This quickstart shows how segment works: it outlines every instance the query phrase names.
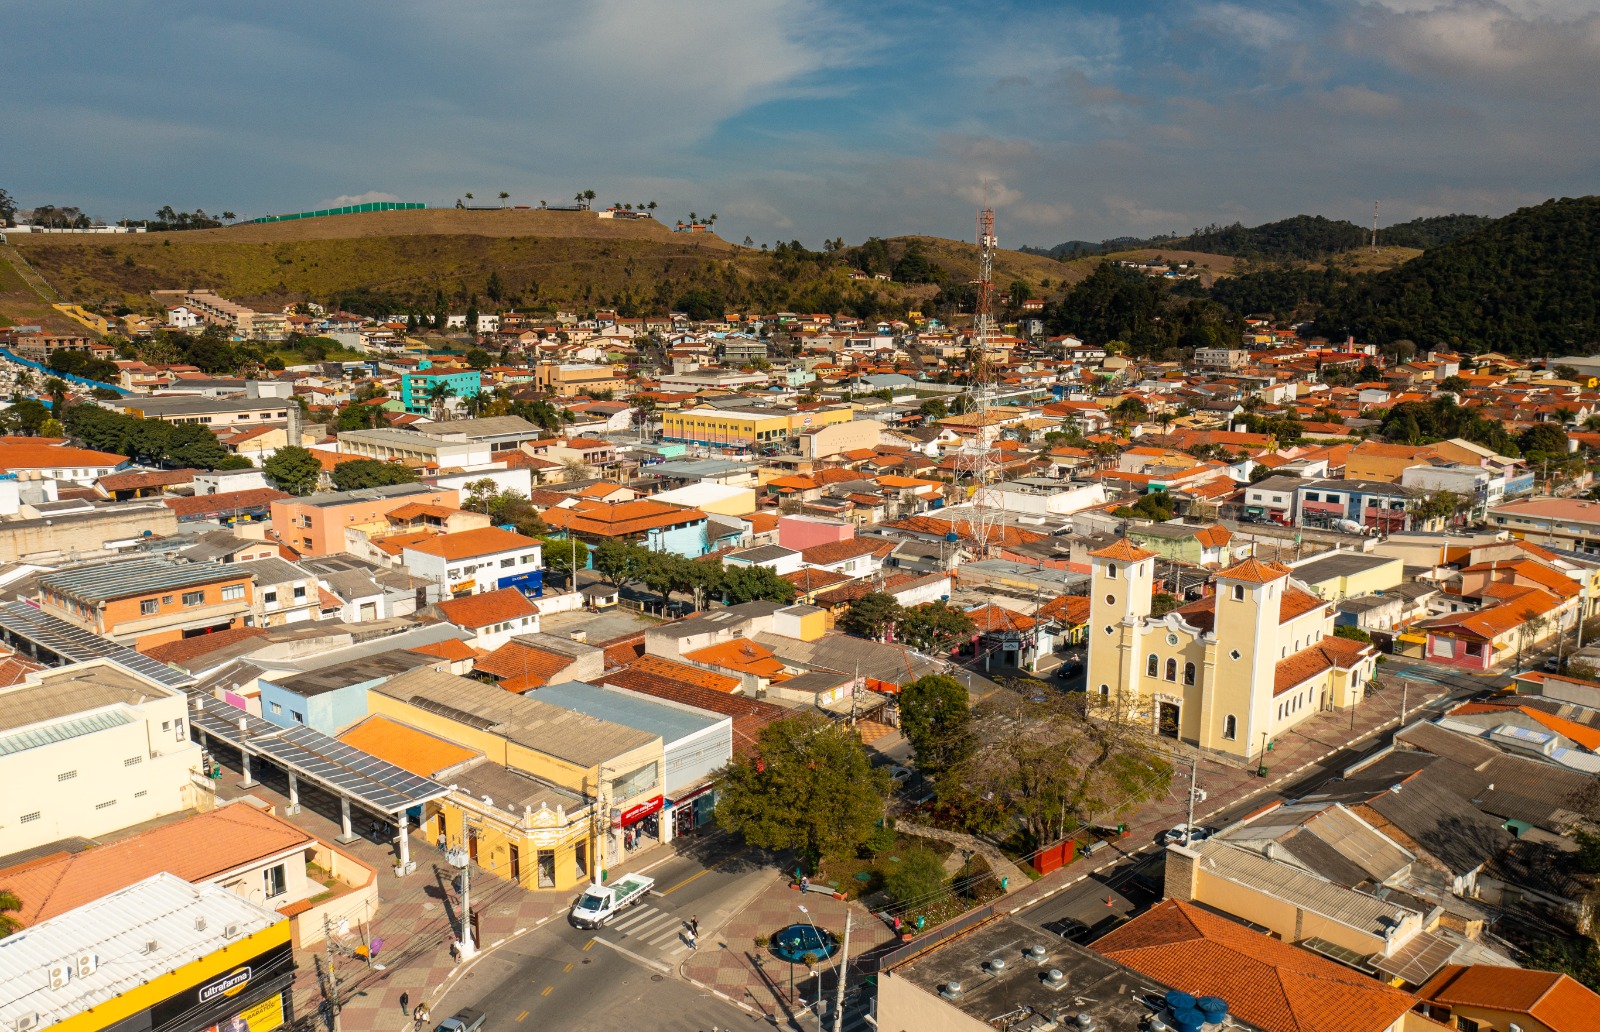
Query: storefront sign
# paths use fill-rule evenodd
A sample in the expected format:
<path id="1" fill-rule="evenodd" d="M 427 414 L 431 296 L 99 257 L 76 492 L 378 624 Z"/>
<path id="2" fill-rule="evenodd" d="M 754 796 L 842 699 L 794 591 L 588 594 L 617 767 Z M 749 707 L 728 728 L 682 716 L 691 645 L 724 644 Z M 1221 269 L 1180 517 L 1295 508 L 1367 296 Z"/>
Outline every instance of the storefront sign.
<path id="1" fill-rule="evenodd" d="M 201 1030 L 201 1032 L 272 1032 L 284 1023 L 284 1011 L 282 994 L 278 993 L 217 1024 Z"/>
<path id="2" fill-rule="evenodd" d="M 657 795 L 646 801 L 635 805 L 622 812 L 616 823 L 618 827 L 627 827 L 661 810 L 664 804 L 664 796 Z"/>
<path id="3" fill-rule="evenodd" d="M 199 988 L 197 994 L 198 1000 L 203 1003 L 212 1001 L 220 996 L 233 996 L 241 992 L 251 979 L 252 970 L 248 965 L 237 969 Z"/>

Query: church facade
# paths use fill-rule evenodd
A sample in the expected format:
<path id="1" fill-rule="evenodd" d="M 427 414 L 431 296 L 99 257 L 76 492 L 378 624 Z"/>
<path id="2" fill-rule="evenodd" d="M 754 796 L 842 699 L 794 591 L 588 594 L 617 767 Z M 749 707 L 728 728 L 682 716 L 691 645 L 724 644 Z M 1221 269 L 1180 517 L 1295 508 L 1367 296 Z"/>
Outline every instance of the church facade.
<path id="1" fill-rule="evenodd" d="M 1376 667 L 1372 646 L 1333 635 L 1333 607 L 1293 579 L 1289 567 L 1248 558 L 1214 574 L 1212 594 L 1160 616 L 1151 615 L 1155 554 L 1122 539 L 1092 554 L 1091 616 L 1087 633 L 1087 693 L 1100 712 L 1150 727 L 1151 732 L 1245 760 L 1260 761 L 1274 740 L 1319 711 L 1344 710 L 1359 703 Z"/>

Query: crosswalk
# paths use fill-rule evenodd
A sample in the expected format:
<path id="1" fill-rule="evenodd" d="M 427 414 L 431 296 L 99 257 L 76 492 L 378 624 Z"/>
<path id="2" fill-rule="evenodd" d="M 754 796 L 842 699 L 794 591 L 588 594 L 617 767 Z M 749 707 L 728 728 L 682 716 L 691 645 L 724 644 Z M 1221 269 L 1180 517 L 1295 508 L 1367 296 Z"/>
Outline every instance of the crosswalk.
<path id="1" fill-rule="evenodd" d="M 674 957 L 688 952 L 686 921 L 676 913 L 666 912 L 649 905 L 640 903 L 631 913 L 608 924 L 606 930 L 620 933 L 623 937 L 636 943 L 646 945 L 668 957 Z"/>

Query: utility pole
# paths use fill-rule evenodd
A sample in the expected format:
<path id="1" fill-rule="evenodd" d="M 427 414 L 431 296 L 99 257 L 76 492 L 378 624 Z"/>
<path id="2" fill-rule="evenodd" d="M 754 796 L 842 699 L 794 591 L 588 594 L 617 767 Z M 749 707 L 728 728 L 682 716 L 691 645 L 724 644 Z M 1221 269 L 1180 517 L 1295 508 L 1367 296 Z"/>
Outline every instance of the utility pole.
<path id="1" fill-rule="evenodd" d="M 1197 769 L 1199 754 L 1198 744 L 1191 758 L 1190 782 L 1186 828 L 1183 845 L 1187 845 L 1193 830 L 1195 806 L 1199 792 L 1197 781 Z"/>
<path id="2" fill-rule="evenodd" d="M 836 1001 L 833 1032 L 843 1032 L 843 1011 L 846 981 L 848 976 L 848 956 L 851 927 L 851 913 L 847 911 L 843 937 L 837 972 Z"/>
<path id="3" fill-rule="evenodd" d="M 324 1003 L 328 1011 L 328 1017 L 332 1032 L 341 1032 L 341 1019 L 342 1003 L 340 987 L 333 952 L 333 937 L 330 917 L 324 914 L 325 945 L 327 950 L 327 959 L 319 956 L 314 958 L 318 969 L 319 981 L 322 986 Z"/>
<path id="4" fill-rule="evenodd" d="M 1397 720 L 1397 731 L 1404 726 L 1405 717 L 1407 708 L 1407 698 L 1409 683 L 1407 679 L 1402 679 L 1402 695 L 1399 713 Z"/>

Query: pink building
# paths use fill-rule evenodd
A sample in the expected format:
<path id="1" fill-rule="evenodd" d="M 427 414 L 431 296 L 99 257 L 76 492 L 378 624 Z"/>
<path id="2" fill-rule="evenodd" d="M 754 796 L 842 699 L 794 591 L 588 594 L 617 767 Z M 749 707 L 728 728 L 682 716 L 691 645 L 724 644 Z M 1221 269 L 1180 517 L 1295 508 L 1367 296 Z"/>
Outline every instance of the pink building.
<path id="1" fill-rule="evenodd" d="M 855 538 L 855 527 L 853 523 L 832 519 L 799 514 L 781 516 L 778 521 L 778 543 L 783 547 L 800 551 L 818 545 L 843 541 Z"/>

